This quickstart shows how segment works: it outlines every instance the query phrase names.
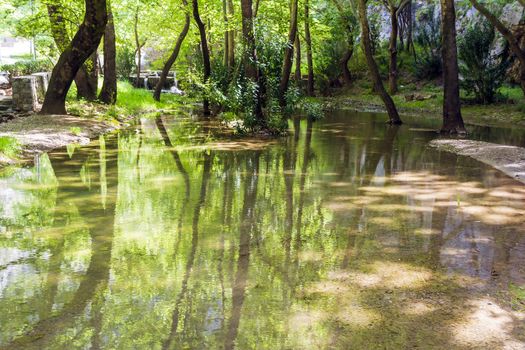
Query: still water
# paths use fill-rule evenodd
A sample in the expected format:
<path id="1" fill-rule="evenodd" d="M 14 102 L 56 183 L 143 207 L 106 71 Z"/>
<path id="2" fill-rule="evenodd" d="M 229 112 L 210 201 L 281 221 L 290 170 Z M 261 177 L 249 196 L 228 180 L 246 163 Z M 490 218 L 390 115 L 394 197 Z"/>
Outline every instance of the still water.
<path id="1" fill-rule="evenodd" d="M 40 157 L 33 168 L 6 168 L 0 174 L 0 349 L 319 349 L 496 348 L 525 346 L 525 321 L 505 297 L 506 289 L 525 286 L 525 186 L 480 163 L 429 148 L 426 143 L 437 136 L 434 132 L 415 126 L 387 127 L 381 115 L 341 112 L 315 123 L 298 119 L 290 122 L 291 136 L 272 140 L 231 139 L 222 135 L 216 124 L 169 117 L 142 120 L 131 129 L 103 137 L 86 147 L 72 147 Z M 524 144 L 525 133 L 514 130 L 473 129 L 473 138 Z"/>

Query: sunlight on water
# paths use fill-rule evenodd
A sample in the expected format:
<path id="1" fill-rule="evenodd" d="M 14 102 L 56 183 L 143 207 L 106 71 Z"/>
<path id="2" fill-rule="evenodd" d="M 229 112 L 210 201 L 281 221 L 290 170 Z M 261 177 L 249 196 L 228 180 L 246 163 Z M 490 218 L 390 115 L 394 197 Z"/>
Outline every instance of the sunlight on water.
<path id="1" fill-rule="evenodd" d="M 172 118 L 144 119 L 131 129 L 103 137 L 87 147 L 72 147 L 42 156 L 34 168 L 6 168 L 0 174 L 0 349 L 45 349 L 100 348 L 139 349 L 348 349 L 467 348 L 475 341 L 488 348 L 499 348 L 505 344 L 525 346 L 525 315 L 517 309 L 513 311 L 505 304 L 504 292 L 509 285 L 525 286 L 525 187 L 481 163 L 428 148 L 426 142 L 437 136 L 425 128 L 387 127 L 381 116 L 338 113 L 319 123 L 295 120 L 289 123 L 293 134 L 287 138 L 245 140 L 230 138 L 214 123 Z M 520 144 L 524 140 L 514 133 L 512 142 Z M 485 128 L 474 138 L 484 138 Z"/>

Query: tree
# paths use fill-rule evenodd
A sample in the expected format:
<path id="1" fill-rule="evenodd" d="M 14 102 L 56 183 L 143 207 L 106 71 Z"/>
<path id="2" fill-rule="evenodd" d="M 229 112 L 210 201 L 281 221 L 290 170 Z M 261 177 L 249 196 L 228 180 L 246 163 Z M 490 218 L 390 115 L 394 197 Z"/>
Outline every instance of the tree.
<path id="1" fill-rule="evenodd" d="M 349 10 L 346 10 L 342 5 L 339 0 L 332 0 L 332 2 L 336 7 L 341 21 L 346 32 L 347 48 L 344 53 L 343 56 L 339 62 L 340 64 L 344 82 L 348 86 L 350 86 L 352 82 L 352 75 L 348 67 L 349 62 L 353 56 L 354 52 L 354 46 L 355 40 L 354 38 L 356 30 L 357 19 L 356 19 L 354 3 L 352 1 L 351 6 Z"/>
<path id="2" fill-rule="evenodd" d="M 242 25 L 243 41 L 244 46 L 243 53 L 244 51 L 243 59 L 245 74 L 246 77 L 250 80 L 254 87 L 254 112 L 257 124 L 262 128 L 266 128 L 267 124 L 262 111 L 262 103 L 260 77 L 260 72 L 257 66 L 257 62 L 256 45 L 254 33 L 254 21 L 252 0 L 241 0 Z"/>
<path id="3" fill-rule="evenodd" d="M 398 75 L 397 58 L 398 51 L 397 48 L 397 44 L 399 28 L 399 17 L 402 10 L 409 4 L 410 0 L 383 0 L 383 4 L 389 12 L 390 16 L 391 26 L 389 44 L 389 55 L 390 59 L 389 66 L 389 89 L 391 94 L 396 94 L 398 89 L 397 82 Z"/>
<path id="4" fill-rule="evenodd" d="M 297 34 L 298 12 L 298 0 L 291 0 L 290 5 L 290 24 L 287 43 L 286 44 L 279 87 L 279 102 L 282 108 L 286 105 L 286 95 L 288 88 L 289 80 L 292 67 L 293 54 L 294 46 L 294 42 Z"/>
<path id="5" fill-rule="evenodd" d="M 314 96 L 314 77 L 313 64 L 312 47 L 312 43 L 310 29 L 310 15 L 309 0 L 305 0 L 305 9 L 304 7 L 305 15 L 304 24 L 306 48 L 307 58 L 308 73 L 307 94 L 310 96 Z"/>
<path id="6" fill-rule="evenodd" d="M 115 31 L 112 11 L 110 2 L 108 2 L 108 20 L 104 34 L 104 76 L 102 88 L 99 95 L 99 100 L 106 104 L 115 104 L 117 96 L 117 85 L 116 62 L 116 54 Z"/>
<path id="7" fill-rule="evenodd" d="M 188 6 L 187 0 L 183 0 L 183 3 L 185 15 L 185 20 L 183 28 L 177 39 L 176 43 L 171 55 L 166 62 L 164 66 L 159 80 L 155 88 L 153 96 L 154 100 L 160 101 L 160 96 L 164 85 L 170 70 L 173 65 L 177 59 L 184 40 L 188 33 L 190 25 L 190 17 L 187 6 Z"/>
<path id="8" fill-rule="evenodd" d="M 138 27 L 139 25 L 139 16 L 140 8 L 138 4 L 135 9 L 134 24 L 134 34 L 136 50 L 136 58 L 137 56 L 136 65 L 136 82 L 135 80 L 136 87 L 141 87 L 142 83 L 140 75 L 141 75 L 141 67 L 142 63 L 141 61 L 142 57 L 142 53 L 141 51 L 147 41 L 145 38 L 142 42 L 140 39 Z"/>
<path id="9" fill-rule="evenodd" d="M 525 48 L 520 47 L 520 42 L 519 38 L 498 19 L 495 15 L 491 13 L 487 7 L 477 0 L 469 0 L 472 4 L 501 34 L 505 38 L 509 45 L 509 48 L 519 61 L 520 71 L 520 77 L 519 75 L 520 84 L 525 96 Z M 519 0 L 520 4 L 525 7 L 525 0 Z"/>
<path id="10" fill-rule="evenodd" d="M 53 70 L 41 112 L 44 114 L 66 114 L 65 102 L 67 94 L 75 76 L 88 57 L 92 55 L 96 50 L 104 33 L 107 20 L 107 8 L 106 0 L 85 0 L 85 15 L 82 23 L 70 44 L 62 53 L 58 61 Z"/>
<path id="11" fill-rule="evenodd" d="M 205 26 L 201 18 L 199 13 L 199 9 L 198 0 L 192 0 L 193 8 L 193 16 L 199 30 L 200 38 L 200 43 L 203 61 L 203 83 L 206 84 L 209 80 L 211 73 L 210 51 L 209 50 L 208 43 Z M 210 115 L 209 99 L 205 96 L 203 100 L 203 111 L 204 115 Z"/>
<path id="12" fill-rule="evenodd" d="M 443 112 L 443 124 L 440 132 L 454 134 L 465 134 L 466 132 L 461 113 L 459 74 L 457 51 L 456 28 L 456 15 L 455 11 L 454 0 L 441 0 L 442 32 L 442 52 L 444 93 Z"/>
<path id="13" fill-rule="evenodd" d="M 375 92 L 379 94 L 385 105 L 389 118 L 389 123 L 397 125 L 402 124 L 401 120 L 393 100 L 386 90 L 381 79 L 378 67 L 373 56 L 372 47 L 370 36 L 370 30 L 367 15 L 367 0 L 358 0 L 359 15 L 359 19 L 361 27 L 362 39 L 362 44 L 368 66 L 374 85 Z"/>
<path id="14" fill-rule="evenodd" d="M 54 1 L 52 2 L 47 2 L 46 7 L 50 23 L 50 30 L 55 44 L 61 53 L 67 49 L 71 41 L 67 24 L 66 22 L 75 22 L 75 20 L 67 17 L 65 13 L 64 4 L 60 1 Z M 98 85 L 97 55 L 95 51 L 87 60 L 77 73 L 74 80 L 77 87 L 77 97 L 85 99 L 89 101 L 94 101 L 96 97 Z"/>

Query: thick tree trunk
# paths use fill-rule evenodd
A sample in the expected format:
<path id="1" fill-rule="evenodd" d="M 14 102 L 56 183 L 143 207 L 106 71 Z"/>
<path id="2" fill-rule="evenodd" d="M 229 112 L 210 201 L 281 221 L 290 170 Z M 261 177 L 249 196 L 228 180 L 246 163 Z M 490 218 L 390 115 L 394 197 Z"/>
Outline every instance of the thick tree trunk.
<path id="1" fill-rule="evenodd" d="M 116 55 L 115 30 L 111 8 L 111 6 L 108 2 L 108 20 L 104 35 L 104 76 L 102 88 L 99 95 L 99 100 L 106 104 L 115 104 L 117 97 L 117 85 L 116 62 Z"/>
<path id="2" fill-rule="evenodd" d="M 347 49 L 343 57 L 340 61 L 341 68 L 343 76 L 344 84 L 349 87 L 352 83 L 352 76 L 350 71 L 348 67 L 348 64 L 352 57 L 354 52 L 353 47 L 353 45 Z"/>
<path id="3" fill-rule="evenodd" d="M 161 92 L 163 87 L 165 83 L 170 70 L 177 58 L 181 48 L 183 42 L 189 31 L 190 25 L 190 17 L 188 12 L 186 12 L 185 17 L 185 23 L 183 28 L 177 39 L 174 49 L 164 66 L 158 83 L 157 84 L 154 92 L 153 97 L 156 101 L 160 101 Z M 187 7 L 187 1 L 183 0 L 184 7 Z"/>
<path id="4" fill-rule="evenodd" d="M 444 91 L 443 118 L 443 125 L 441 131 L 445 133 L 462 134 L 466 133 L 461 113 L 459 78 L 459 70 L 457 56 L 456 27 L 456 17 L 454 4 L 454 0 L 441 0 L 442 32 L 442 51 L 443 69 Z"/>
<path id="5" fill-rule="evenodd" d="M 373 56 L 372 50 L 372 46 L 370 38 L 370 31 L 367 16 L 366 0 L 358 0 L 359 14 L 359 18 L 361 26 L 362 38 L 362 44 L 370 74 L 373 81 L 375 91 L 379 94 L 385 105 L 389 118 L 389 123 L 398 125 L 402 123 L 395 105 L 392 99 L 386 90 L 381 79 L 378 67 Z"/>
<path id="6" fill-rule="evenodd" d="M 100 43 L 101 38 L 104 33 L 107 19 L 107 15 L 106 0 L 85 0 L 85 6 L 86 10 L 84 19 L 73 39 L 70 44 L 62 53 L 52 72 L 41 113 L 46 114 L 66 114 L 65 104 L 66 96 L 75 76 L 80 68 L 87 58 L 95 52 Z"/>
<path id="7" fill-rule="evenodd" d="M 299 35 L 297 35 L 295 40 L 295 44 L 294 44 L 296 49 L 295 52 L 295 80 L 298 87 L 300 87 L 302 78 L 301 69 L 301 47 Z"/>
<path id="8" fill-rule="evenodd" d="M 512 52 L 518 60 L 520 65 L 520 83 L 522 90 L 525 96 L 525 48 L 521 48 L 518 38 L 494 15 L 484 6 L 476 0 L 470 0 L 473 6 L 494 26 L 507 41 Z M 525 0 L 518 1 L 525 7 Z"/>
<path id="9" fill-rule="evenodd" d="M 97 84 L 97 70 L 96 72 L 97 63 L 96 59 L 97 55 L 95 53 L 94 58 L 90 57 L 80 69 L 75 77 L 75 83 L 77 87 L 77 98 L 82 98 L 91 101 L 96 100 Z M 66 25 L 66 20 L 64 17 L 62 10 L 63 5 L 59 2 L 46 4 L 48 14 L 51 24 L 51 31 L 54 41 L 61 53 L 67 49 L 70 43 L 70 39 Z"/>
<path id="10" fill-rule="evenodd" d="M 290 25 L 287 44 L 284 57 L 280 82 L 279 87 L 279 101 L 282 108 L 286 105 L 286 95 L 288 88 L 289 80 L 292 67 L 293 52 L 294 48 L 293 45 L 297 32 L 298 3 L 298 0 L 291 0 L 290 9 Z"/>
<path id="11" fill-rule="evenodd" d="M 307 57 L 308 74 L 307 93 L 310 96 L 314 96 L 315 92 L 314 91 L 314 80 L 313 61 L 312 48 L 310 28 L 309 0 L 305 0 L 305 37 Z"/>
<path id="12" fill-rule="evenodd" d="M 391 30 L 389 44 L 389 52 L 390 56 L 389 69 L 389 86 L 390 94 L 397 94 L 397 78 L 398 74 L 397 65 L 397 56 L 398 52 L 397 47 L 397 40 L 399 27 L 397 13 L 397 9 L 394 7 L 390 9 L 391 25 Z"/>
<path id="13" fill-rule="evenodd" d="M 205 25 L 202 21 L 199 13 L 198 0 L 192 0 L 193 8 L 193 16 L 199 30 L 202 54 L 203 58 L 203 67 L 204 73 L 203 78 L 203 82 L 205 85 L 208 81 L 211 74 L 211 68 L 210 55 L 206 33 Z M 203 111 L 204 115 L 209 115 L 210 111 L 209 102 L 206 95 L 203 100 Z"/>
<path id="14" fill-rule="evenodd" d="M 262 111 L 261 83 L 261 79 L 257 65 L 256 45 L 255 41 L 253 17 L 252 0 L 241 0 L 242 21 L 243 43 L 245 47 L 243 51 L 244 55 L 243 59 L 245 72 L 246 77 L 252 81 L 256 85 L 254 97 L 254 111 L 257 123 L 261 128 L 266 128 L 267 124 Z"/>

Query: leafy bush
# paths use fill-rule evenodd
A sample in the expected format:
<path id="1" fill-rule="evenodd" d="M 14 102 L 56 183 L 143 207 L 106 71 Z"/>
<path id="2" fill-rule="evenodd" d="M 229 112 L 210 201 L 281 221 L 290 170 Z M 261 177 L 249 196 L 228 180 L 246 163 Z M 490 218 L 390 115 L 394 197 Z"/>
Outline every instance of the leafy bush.
<path id="1" fill-rule="evenodd" d="M 118 47 L 116 53 L 116 69 L 118 77 L 127 80 L 131 74 L 135 66 L 135 53 L 133 49 L 127 46 Z"/>
<path id="2" fill-rule="evenodd" d="M 466 30 L 463 36 L 458 43 L 459 59 L 461 75 L 461 83 L 463 87 L 469 95 L 474 95 L 478 103 L 488 104 L 494 102 L 498 90 L 503 84 L 505 77 L 505 73 L 509 64 L 508 53 L 506 49 L 499 53 L 494 52 L 492 43 L 493 44 L 495 37 L 495 32 L 494 27 L 485 21 L 477 21 Z"/>
<path id="3" fill-rule="evenodd" d="M 33 73 L 50 71 L 54 68 L 51 62 L 47 60 L 24 59 L 16 62 L 12 64 L 8 64 L 0 66 L 0 71 L 4 71 L 9 73 L 11 77 L 21 76 L 25 75 L 29 75 Z"/>

